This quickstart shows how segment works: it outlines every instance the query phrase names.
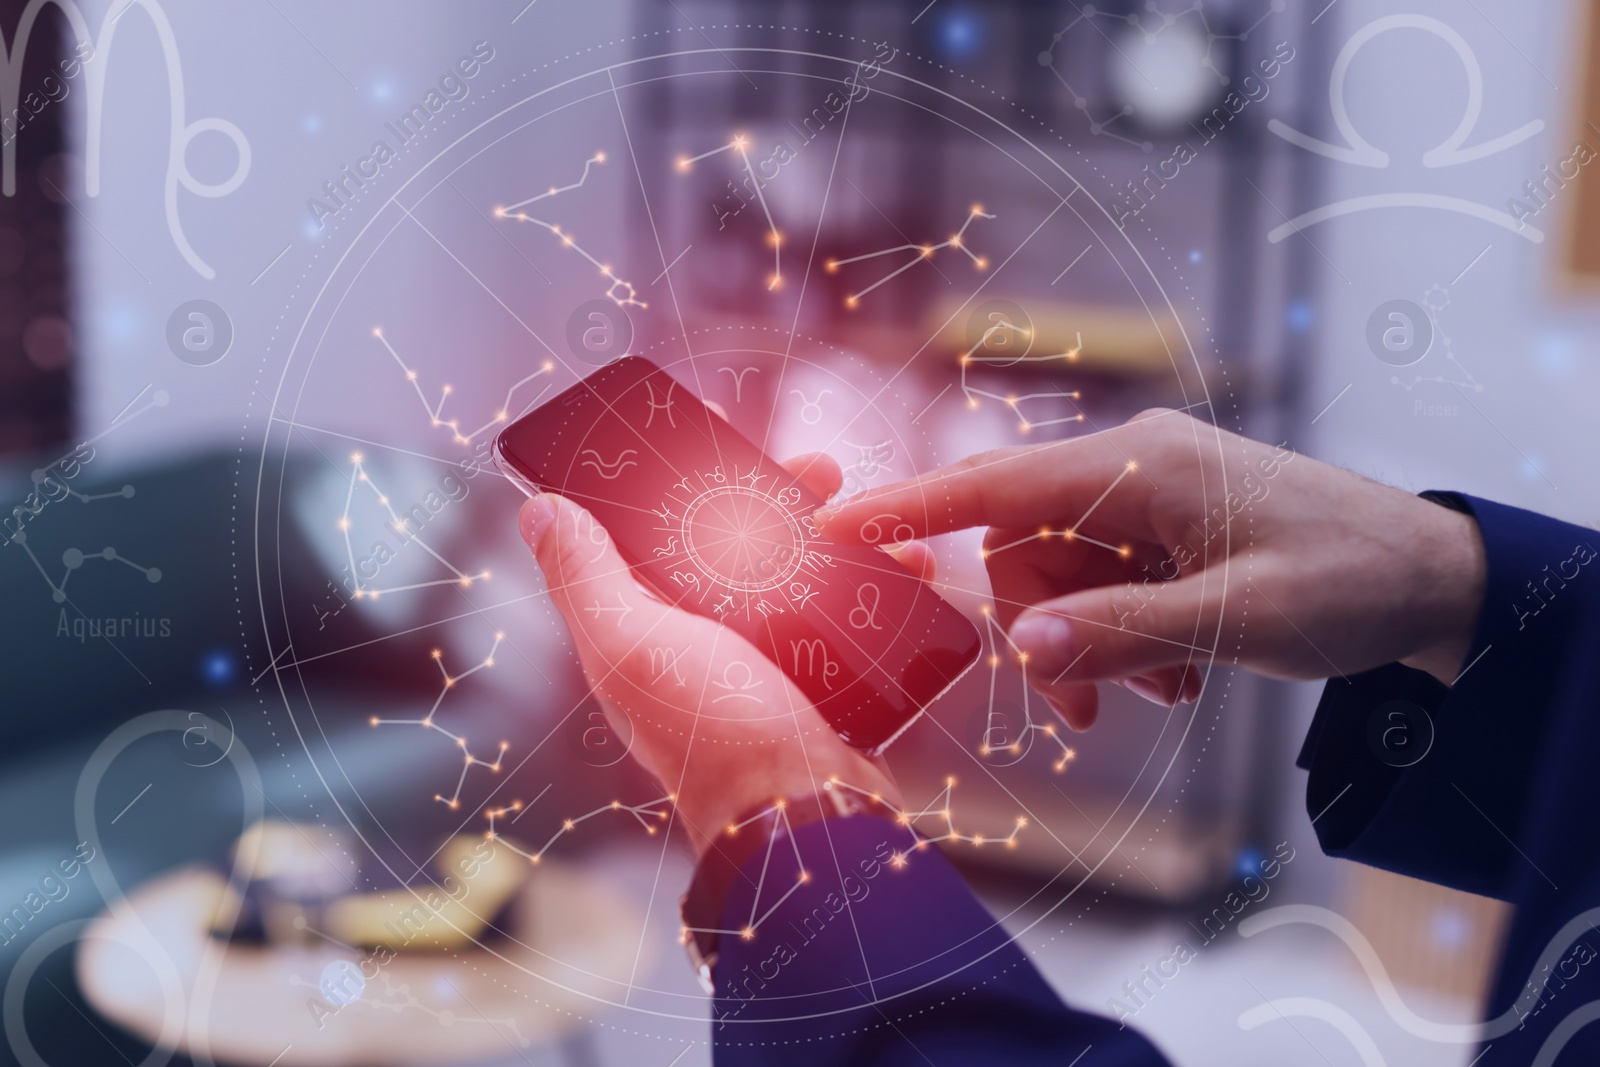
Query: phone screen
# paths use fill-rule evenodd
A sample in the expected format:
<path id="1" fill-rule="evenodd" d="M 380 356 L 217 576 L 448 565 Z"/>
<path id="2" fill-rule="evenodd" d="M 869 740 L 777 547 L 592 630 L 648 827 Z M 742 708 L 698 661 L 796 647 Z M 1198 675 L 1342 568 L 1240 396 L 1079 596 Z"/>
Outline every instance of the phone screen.
<path id="1" fill-rule="evenodd" d="M 507 427 L 496 440 L 495 460 L 527 493 L 556 492 L 588 508 L 641 579 L 667 602 L 719 621 L 743 636 L 787 674 L 847 743 L 870 752 L 880 751 L 976 662 L 981 637 L 968 619 L 879 548 L 834 545 L 819 535 L 810 517 L 824 502 L 663 370 L 640 357 L 624 357 L 601 369 Z"/>

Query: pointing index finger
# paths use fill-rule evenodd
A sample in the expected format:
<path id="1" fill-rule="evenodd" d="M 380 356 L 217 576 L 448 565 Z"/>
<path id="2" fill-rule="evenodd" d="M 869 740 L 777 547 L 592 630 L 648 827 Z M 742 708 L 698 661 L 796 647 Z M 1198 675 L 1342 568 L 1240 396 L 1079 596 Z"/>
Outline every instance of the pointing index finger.
<path id="1" fill-rule="evenodd" d="M 830 539 L 842 543 L 886 544 L 978 526 L 1074 528 L 1088 521 L 1091 528 L 1115 530 L 1119 536 L 1148 536 L 1147 511 L 1149 484 L 1144 478 L 1128 478 L 1138 465 L 1104 433 L 1036 445 L 1005 448 L 974 455 L 951 465 L 899 483 L 872 490 L 817 513 L 815 522 Z"/>

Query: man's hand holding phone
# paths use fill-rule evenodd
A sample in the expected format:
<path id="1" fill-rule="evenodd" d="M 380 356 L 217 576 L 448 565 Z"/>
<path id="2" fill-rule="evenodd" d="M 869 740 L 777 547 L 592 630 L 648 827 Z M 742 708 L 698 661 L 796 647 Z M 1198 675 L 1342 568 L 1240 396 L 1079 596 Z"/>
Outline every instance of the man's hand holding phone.
<path id="1" fill-rule="evenodd" d="M 832 776 L 900 806 L 899 791 L 880 763 L 845 743 L 782 670 L 735 631 L 707 617 L 666 604 L 643 589 L 605 531 L 578 505 L 558 495 L 542 494 L 523 504 L 518 523 L 544 574 L 552 601 L 567 623 L 588 681 L 610 715 L 626 714 L 634 736 L 632 753 L 675 797 L 675 805 L 696 855 L 703 853 L 713 837 L 748 810 L 779 798 L 814 793 Z M 824 499 L 838 490 L 842 474 L 826 456 L 806 456 L 783 464 L 790 473 Z M 922 545 L 911 545 L 897 554 L 914 573 L 931 576 L 931 557 Z M 619 608 L 599 626 L 584 608 L 597 603 Z"/>

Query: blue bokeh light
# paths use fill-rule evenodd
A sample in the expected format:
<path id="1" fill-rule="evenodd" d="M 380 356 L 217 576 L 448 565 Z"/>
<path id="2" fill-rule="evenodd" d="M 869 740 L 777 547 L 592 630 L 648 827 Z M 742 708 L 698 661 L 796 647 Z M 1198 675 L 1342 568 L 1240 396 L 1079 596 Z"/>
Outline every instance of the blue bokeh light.
<path id="1" fill-rule="evenodd" d="M 204 657 L 201 663 L 201 672 L 205 681 L 212 686 L 223 686 L 232 681 L 235 671 L 235 664 L 230 654 L 222 650 L 213 650 Z"/>
<path id="2" fill-rule="evenodd" d="M 1288 327 L 1294 332 L 1303 334 L 1309 332 L 1313 324 L 1314 318 L 1313 309 L 1309 301 L 1302 299 L 1297 299 L 1290 302 L 1286 310 L 1286 319 Z"/>
<path id="3" fill-rule="evenodd" d="M 1259 876 L 1261 872 L 1261 864 L 1264 858 L 1263 854 L 1257 849 L 1253 847 L 1247 847 L 1240 852 L 1236 861 L 1236 872 L 1241 878 L 1253 875 Z"/>
<path id="4" fill-rule="evenodd" d="M 981 21 L 974 13 L 960 9 L 954 9 L 943 15 L 938 34 L 938 40 L 947 58 L 965 58 L 975 53 L 982 44 L 983 36 Z"/>

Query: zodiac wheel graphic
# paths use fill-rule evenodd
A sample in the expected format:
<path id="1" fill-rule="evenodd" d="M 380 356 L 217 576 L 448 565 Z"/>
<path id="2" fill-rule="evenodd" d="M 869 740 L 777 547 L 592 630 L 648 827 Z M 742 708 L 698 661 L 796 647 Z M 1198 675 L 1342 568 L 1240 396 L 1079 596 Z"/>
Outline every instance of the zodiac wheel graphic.
<path id="1" fill-rule="evenodd" d="M 806 537 L 797 518 L 772 495 L 753 488 L 731 485 L 713 488 L 690 502 L 682 518 L 682 537 L 686 553 L 699 570 L 721 586 L 744 593 L 760 593 L 775 589 L 798 573 L 804 563 Z"/>

